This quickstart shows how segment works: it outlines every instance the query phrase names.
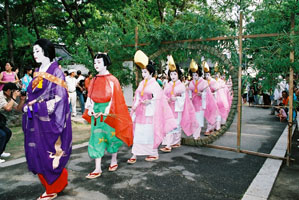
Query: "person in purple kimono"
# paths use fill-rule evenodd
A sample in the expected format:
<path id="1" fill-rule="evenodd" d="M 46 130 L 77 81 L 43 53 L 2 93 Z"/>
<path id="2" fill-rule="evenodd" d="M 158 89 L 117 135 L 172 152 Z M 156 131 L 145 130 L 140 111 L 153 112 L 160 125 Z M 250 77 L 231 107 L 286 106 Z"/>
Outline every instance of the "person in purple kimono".
<path id="1" fill-rule="evenodd" d="M 28 96 L 28 100 L 23 109 L 24 113 L 22 126 L 25 137 L 25 153 L 29 170 L 38 176 L 46 191 L 37 199 L 54 199 L 67 185 L 68 172 L 65 168 L 70 156 L 72 147 L 72 130 L 68 98 L 67 88 L 64 74 L 61 70 L 57 61 L 54 61 L 55 55 L 55 49 L 53 44 L 47 39 L 38 39 L 33 46 L 33 55 L 36 62 L 41 64 L 34 74 L 33 79 L 28 86 L 27 90 Z"/>

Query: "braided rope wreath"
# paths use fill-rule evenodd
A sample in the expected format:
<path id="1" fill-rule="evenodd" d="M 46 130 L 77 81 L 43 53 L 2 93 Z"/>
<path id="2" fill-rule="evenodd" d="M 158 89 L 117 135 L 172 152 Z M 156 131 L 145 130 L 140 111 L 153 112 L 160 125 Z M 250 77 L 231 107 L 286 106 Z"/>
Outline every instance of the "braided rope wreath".
<path id="1" fill-rule="evenodd" d="M 154 59 L 163 53 L 167 52 L 168 51 L 173 51 L 184 48 L 185 49 L 196 50 L 200 50 L 204 52 L 206 52 L 216 57 L 224 63 L 225 65 L 229 66 L 229 71 L 228 71 L 232 78 L 233 97 L 231 108 L 225 125 L 221 126 L 221 129 L 208 136 L 206 136 L 197 140 L 195 140 L 192 138 L 182 138 L 181 144 L 191 146 L 203 146 L 207 144 L 213 143 L 215 141 L 227 131 L 233 122 L 237 110 L 238 96 L 238 72 L 237 68 L 235 68 L 227 57 L 222 53 L 218 50 L 216 48 L 201 44 L 188 44 L 188 45 L 181 43 L 177 43 L 175 44 L 170 44 L 161 48 L 156 52 L 150 56 L 150 59 Z"/>

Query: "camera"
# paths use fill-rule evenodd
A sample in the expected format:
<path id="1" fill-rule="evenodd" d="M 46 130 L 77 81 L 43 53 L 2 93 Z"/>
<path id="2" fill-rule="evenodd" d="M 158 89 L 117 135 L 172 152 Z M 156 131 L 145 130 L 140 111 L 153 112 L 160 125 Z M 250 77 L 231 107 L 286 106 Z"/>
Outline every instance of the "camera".
<path id="1" fill-rule="evenodd" d="M 26 96 L 27 94 L 27 92 L 22 90 L 20 92 L 21 96 Z"/>
<path id="2" fill-rule="evenodd" d="M 20 92 L 21 96 L 26 96 L 27 94 L 28 93 L 21 88 L 22 87 L 17 87 L 17 90 Z"/>

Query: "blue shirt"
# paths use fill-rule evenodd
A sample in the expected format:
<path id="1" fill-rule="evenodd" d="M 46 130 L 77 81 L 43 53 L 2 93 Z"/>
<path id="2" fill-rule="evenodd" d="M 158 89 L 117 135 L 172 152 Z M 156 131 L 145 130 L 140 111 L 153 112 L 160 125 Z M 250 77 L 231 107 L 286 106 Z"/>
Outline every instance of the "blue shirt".
<path id="1" fill-rule="evenodd" d="M 21 79 L 22 83 L 22 89 L 23 91 L 27 91 L 27 88 L 29 84 L 32 80 L 32 77 L 27 74 L 25 74 L 25 76 Z"/>

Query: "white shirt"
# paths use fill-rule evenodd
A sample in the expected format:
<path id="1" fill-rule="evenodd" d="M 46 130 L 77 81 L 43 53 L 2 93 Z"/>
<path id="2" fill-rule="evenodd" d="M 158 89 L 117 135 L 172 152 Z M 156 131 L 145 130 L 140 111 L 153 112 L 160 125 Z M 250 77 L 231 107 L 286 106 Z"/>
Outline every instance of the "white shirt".
<path id="1" fill-rule="evenodd" d="M 274 100 L 279 100 L 282 96 L 282 91 L 277 88 L 275 88 L 274 93 Z"/>
<path id="2" fill-rule="evenodd" d="M 77 80 L 78 84 L 81 80 L 85 80 L 85 77 L 81 75 L 77 78 Z"/>
<path id="3" fill-rule="evenodd" d="M 68 92 L 69 92 L 71 93 L 76 91 L 76 87 L 77 83 L 78 83 L 76 78 L 74 77 L 67 76 L 66 78 L 66 82 L 68 87 Z"/>
<path id="4" fill-rule="evenodd" d="M 8 103 L 9 99 L 4 95 L 3 91 L 4 90 L 0 91 L 0 111 L 2 111 L 4 110 L 3 106 L 4 108 Z M 13 106 L 16 107 L 17 105 L 17 104 L 15 101 Z"/>

